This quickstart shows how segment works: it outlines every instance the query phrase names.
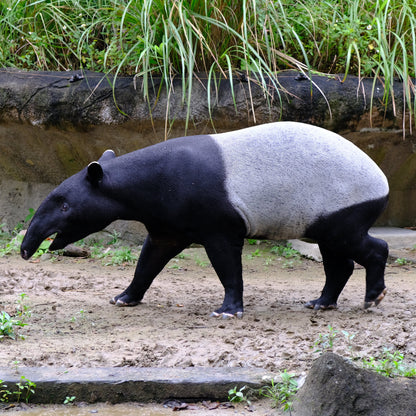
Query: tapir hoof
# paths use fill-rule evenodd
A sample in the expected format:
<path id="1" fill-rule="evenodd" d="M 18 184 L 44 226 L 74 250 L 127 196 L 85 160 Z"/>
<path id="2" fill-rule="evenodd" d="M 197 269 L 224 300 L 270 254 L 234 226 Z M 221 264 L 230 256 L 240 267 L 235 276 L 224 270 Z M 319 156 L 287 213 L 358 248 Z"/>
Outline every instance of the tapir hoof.
<path id="1" fill-rule="evenodd" d="M 220 313 L 213 311 L 210 316 L 212 317 L 226 319 L 231 319 L 235 318 L 240 319 L 243 317 L 243 312 L 239 311 L 234 314 L 224 312 Z"/>
<path id="2" fill-rule="evenodd" d="M 326 303 L 321 303 L 319 299 L 315 299 L 315 300 L 308 301 L 304 306 L 307 308 L 317 310 L 333 310 L 337 309 L 337 305 L 336 303 L 324 304 Z"/>
<path id="3" fill-rule="evenodd" d="M 110 304 L 112 304 L 119 307 L 130 307 L 138 305 L 141 302 L 139 301 L 134 301 L 128 302 L 124 301 L 120 298 L 115 297 L 110 300 Z"/>
<path id="4" fill-rule="evenodd" d="M 378 306 L 378 305 L 384 298 L 387 292 L 387 289 L 385 288 L 374 301 L 365 301 L 364 304 L 364 309 L 367 309 L 373 306 Z"/>

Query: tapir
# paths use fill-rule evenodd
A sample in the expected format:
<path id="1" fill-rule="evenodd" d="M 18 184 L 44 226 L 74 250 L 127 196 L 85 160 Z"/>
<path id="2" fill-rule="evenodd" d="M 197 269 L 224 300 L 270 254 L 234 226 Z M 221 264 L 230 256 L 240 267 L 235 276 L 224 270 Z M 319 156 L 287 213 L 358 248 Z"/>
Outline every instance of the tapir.
<path id="1" fill-rule="evenodd" d="M 243 316 L 242 250 L 245 238 L 270 239 L 306 238 L 317 242 L 321 251 L 326 281 L 320 296 L 304 305 L 314 309 L 336 309 L 338 298 L 353 271 L 355 261 L 366 269 L 365 308 L 378 304 L 385 295 L 384 272 L 389 249 L 385 241 L 369 236 L 368 230 L 386 207 L 389 191 L 387 179 L 375 162 L 355 145 L 333 132 L 308 124 L 281 121 L 229 132 L 171 139 L 118 157 L 110 150 L 105 151 L 100 158 L 63 182 L 46 197 L 33 217 L 21 246 L 21 255 L 25 260 L 31 257 L 44 239 L 56 233 L 49 250 L 57 250 L 104 228 L 116 219 L 135 220 L 143 223 L 148 231 L 132 281 L 124 291 L 109 301 L 118 306 L 134 306 L 140 302 L 154 279 L 169 261 L 193 242 L 204 247 L 211 263 L 223 286 L 225 294 L 222 306 L 212 312 L 213 316 Z"/>

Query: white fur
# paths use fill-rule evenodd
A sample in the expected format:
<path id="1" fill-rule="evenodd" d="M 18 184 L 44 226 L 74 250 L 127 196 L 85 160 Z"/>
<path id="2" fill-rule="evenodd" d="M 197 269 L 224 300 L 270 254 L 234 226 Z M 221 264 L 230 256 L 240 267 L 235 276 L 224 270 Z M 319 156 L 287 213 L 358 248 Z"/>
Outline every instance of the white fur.
<path id="1" fill-rule="evenodd" d="M 223 156 L 226 172 L 226 184 L 229 200 L 242 216 L 247 226 L 247 236 L 261 236 L 265 238 L 295 238 L 303 235 L 306 228 L 318 218 L 350 206 L 386 196 L 389 191 L 386 177 L 372 159 L 349 141 L 334 133 L 315 126 L 292 122 L 277 122 L 211 136 L 219 146 Z"/>

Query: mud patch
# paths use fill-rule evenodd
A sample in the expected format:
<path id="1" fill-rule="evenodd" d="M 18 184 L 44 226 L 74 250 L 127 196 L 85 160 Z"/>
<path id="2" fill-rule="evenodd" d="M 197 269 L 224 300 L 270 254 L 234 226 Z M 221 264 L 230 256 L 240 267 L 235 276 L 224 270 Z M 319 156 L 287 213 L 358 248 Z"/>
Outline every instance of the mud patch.
<path id="1" fill-rule="evenodd" d="M 286 370 L 299 374 L 308 370 L 322 344 L 315 342 L 330 332 L 329 326 L 338 332 L 332 349 L 335 353 L 345 356 L 364 357 L 377 356 L 385 347 L 400 351 L 411 361 L 416 359 L 415 313 L 416 269 L 413 265 L 400 266 L 388 265 L 386 272 L 387 295 L 377 308 L 363 310 L 365 283 L 365 271 L 358 266 L 340 297 L 338 310 L 317 312 L 303 308 L 305 302 L 318 296 L 324 284 L 323 264 L 304 259 L 290 263 L 270 253 L 266 247 L 247 246 L 244 250 L 245 312 L 243 319 L 222 320 L 209 317 L 210 313 L 221 304 L 223 295 L 221 284 L 208 263 L 203 248 L 187 249 L 181 259 L 174 259 L 156 279 L 140 305 L 132 308 L 119 308 L 109 304 L 109 299 L 120 292 L 130 283 L 135 266 L 103 266 L 101 260 L 87 259 L 58 258 L 54 261 L 26 262 L 17 257 L 0 258 L 0 309 L 13 313 L 16 301 L 21 293 L 28 294 L 27 303 L 32 313 L 27 326 L 19 332 L 27 336 L 25 340 L 3 339 L 0 351 L 0 366 L 42 366 L 83 367 L 106 366 L 169 367 L 205 366 L 214 367 L 259 367 L 275 372 Z"/>

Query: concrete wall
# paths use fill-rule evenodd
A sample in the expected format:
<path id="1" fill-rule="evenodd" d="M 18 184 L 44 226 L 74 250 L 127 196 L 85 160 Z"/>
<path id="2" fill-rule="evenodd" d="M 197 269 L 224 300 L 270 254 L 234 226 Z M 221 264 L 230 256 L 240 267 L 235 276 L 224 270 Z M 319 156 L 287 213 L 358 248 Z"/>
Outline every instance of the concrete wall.
<path id="1" fill-rule="evenodd" d="M 340 76 L 324 77 L 312 76 L 312 83 L 295 72 L 284 72 L 279 76 L 280 92 L 270 88 L 267 94 L 253 82 L 236 78 L 233 82 L 235 106 L 228 79 L 219 81 L 217 90 L 211 89 L 210 100 L 212 109 L 208 108 L 206 76 L 195 77 L 188 121 L 187 106 L 183 100 L 181 83 L 178 79 L 169 93 L 156 77 L 149 101 L 143 98 L 141 80 L 130 77 L 109 81 L 101 74 L 86 72 L 81 80 L 71 83 L 72 72 L 58 73 L 31 72 L 3 69 L 0 73 L 0 223 L 10 229 L 27 216 L 29 208 L 36 208 L 49 191 L 63 180 L 99 157 L 104 150 L 111 148 L 119 155 L 172 137 L 238 129 L 254 124 L 280 120 L 293 120 L 319 125 L 342 134 L 368 153 L 381 167 L 388 177 L 391 188 L 391 197 L 388 209 L 379 221 L 379 225 L 416 226 L 416 175 L 415 136 L 411 134 L 409 121 L 403 118 L 403 100 L 399 93 L 395 97 L 396 116 L 391 101 L 385 110 L 382 104 L 383 86 L 370 79 L 359 80 L 351 76 L 343 83 Z M 143 229 L 124 224 L 121 228 L 144 234 Z M 394 90 L 403 91 L 398 81 Z M 375 93 L 372 106 L 370 100 L 372 89 Z"/>

